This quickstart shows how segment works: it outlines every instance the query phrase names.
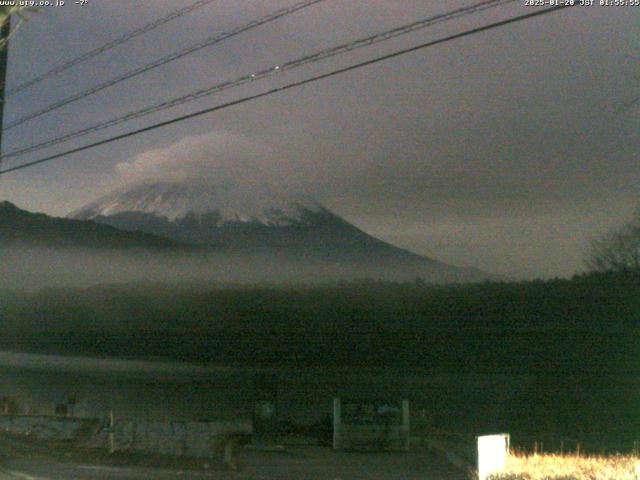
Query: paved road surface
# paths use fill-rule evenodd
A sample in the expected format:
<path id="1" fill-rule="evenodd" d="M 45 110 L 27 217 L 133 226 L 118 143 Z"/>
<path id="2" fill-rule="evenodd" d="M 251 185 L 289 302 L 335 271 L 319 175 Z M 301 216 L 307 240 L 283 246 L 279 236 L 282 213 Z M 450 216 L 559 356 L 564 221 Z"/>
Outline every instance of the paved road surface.
<path id="1" fill-rule="evenodd" d="M 75 464 L 49 460 L 43 457 L 27 457 L 2 461 L 0 480 L 147 480 L 167 480 L 171 479 L 202 480 L 214 478 L 218 480 L 426 480 L 466 480 L 465 473 L 453 467 L 439 456 L 429 452 L 389 453 L 359 453 L 335 452 L 327 448 L 313 447 L 298 447 L 279 452 L 245 451 L 240 458 L 241 465 L 239 471 L 228 471 L 219 466 L 209 470 L 176 470 L 130 467 L 117 467 Z"/>

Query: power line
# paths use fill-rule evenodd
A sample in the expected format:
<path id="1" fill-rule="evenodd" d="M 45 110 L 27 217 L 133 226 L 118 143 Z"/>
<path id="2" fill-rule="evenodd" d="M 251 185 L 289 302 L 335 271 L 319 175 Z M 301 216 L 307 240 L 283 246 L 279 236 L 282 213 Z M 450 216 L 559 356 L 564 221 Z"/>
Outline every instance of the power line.
<path id="1" fill-rule="evenodd" d="M 59 74 L 73 67 L 105 52 L 153 30 L 173 20 L 183 16 L 218 0 L 199 0 L 188 6 L 171 12 L 167 15 L 100 46 L 60 65 L 53 68 L 42 74 L 24 82 L 13 88 L 7 90 L 7 98 L 50 78 Z"/>
<path id="2" fill-rule="evenodd" d="M 575 5 L 567 4 L 539 10 L 465 31 L 381 56 L 299 81 L 291 83 L 252 95 L 155 124 L 79 147 L 0 171 L 1 175 L 31 167 L 63 157 L 110 143 L 180 122 L 251 101 L 278 93 L 361 68 L 447 42 L 532 18 L 569 8 Z"/>
<path id="3" fill-rule="evenodd" d="M 9 123 L 4 127 L 5 131 L 25 123 L 31 120 L 87 97 L 126 80 L 133 78 L 146 72 L 165 65 L 178 59 L 218 43 L 247 31 L 253 29 L 321 2 L 325 0 L 305 0 L 290 7 L 284 8 L 226 32 L 209 37 L 203 41 L 149 63 L 143 66 L 127 72 L 103 83 L 49 105 L 38 111 L 28 114 Z"/>
<path id="4" fill-rule="evenodd" d="M 255 73 L 244 75 L 235 79 L 217 84 L 210 87 L 132 112 L 98 124 L 45 141 L 27 146 L 0 156 L 0 160 L 20 156 L 80 137 L 138 118 L 186 103 L 191 101 L 268 77 L 275 73 L 294 69 L 299 67 L 384 41 L 419 30 L 438 23 L 455 19 L 484 10 L 517 1 L 518 0 L 486 0 L 479 3 L 427 18 L 418 21 L 334 47 L 316 52 L 282 64 L 275 67 L 271 67 Z"/>

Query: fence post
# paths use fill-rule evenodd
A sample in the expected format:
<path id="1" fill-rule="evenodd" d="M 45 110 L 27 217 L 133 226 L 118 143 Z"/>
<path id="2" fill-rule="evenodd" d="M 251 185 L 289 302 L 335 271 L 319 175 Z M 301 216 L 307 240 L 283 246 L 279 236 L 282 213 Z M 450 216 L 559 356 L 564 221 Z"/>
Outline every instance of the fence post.
<path id="1" fill-rule="evenodd" d="M 404 437 L 402 441 L 403 445 L 402 446 L 403 449 L 408 451 L 410 448 L 410 437 L 411 439 L 410 431 L 411 433 L 410 424 L 410 414 L 409 401 L 405 399 L 406 400 L 402 400 L 402 410 L 401 414 L 402 418 L 402 434 Z"/>
<path id="2" fill-rule="evenodd" d="M 334 450 L 342 449 L 341 426 L 341 401 L 339 397 L 335 397 L 333 401 L 333 446 Z"/>
<path id="3" fill-rule="evenodd" d="M 109 446 L 109 453 L 112 454 L 115 452 L 115 431 L 114 424 L 115 426 L 114 418 L 114 414 L 112 410 L 110 410 L 109 415 L 109 427 L 108 432 L 109 432 L 108 436 Z"/>
<path id="4" fill-rule="evenodd" d="M 237 465 L 234 457 L 234 453 L 236 446 L 236 442 L 237 442 L 235 437 L 232 436 L 224 441 L 223 462 L 228 467 L 233 470 L 237 470 Z"/>

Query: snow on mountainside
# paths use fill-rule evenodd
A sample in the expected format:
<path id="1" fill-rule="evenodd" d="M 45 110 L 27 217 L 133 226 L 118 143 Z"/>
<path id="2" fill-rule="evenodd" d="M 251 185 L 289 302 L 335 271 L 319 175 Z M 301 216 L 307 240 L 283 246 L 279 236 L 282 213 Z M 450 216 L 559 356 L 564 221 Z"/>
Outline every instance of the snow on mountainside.
<path id="1" fill-rule="evenodd" d="M 264 270 L 267 264 L 287 265 L 290 272 L 324 272 L 332 278 L 363 277 L 398 279 L 413 279 L 419 277 L 438 282 L 455 281 L 474 281 L 487 278 L 487 274 L 471 269 L 459 268 L 401 249 L 369 235 L 311 199 L 279 192 L 267 186 L 248 182 L 208 183 L 190 180 L 186 181 L 144 183 L 108 194 L 71 215 L 76 219 L 89 220 L 129 232 L 143 232 L 187 245 L 208 248 L 221 253 L 220 262 L 231 262 L 232 255 L 240 255 L 258 271 Z"/>
<path id="2" fill-rule="evenodd" d="M 282 226 L 301 221 L 306 212 L 320 213 L 326 210 L 319 204 L 307 198 L 280 193 L 265 185 L 255 185 L 239 186 L 235 184 L 225 183 L 214 185 L 197 182 L 165 182 L 145 183 L 126 189 L 122 189 L 107 195 L 71 214 L 71 217 L 79 219 L 93 219 L 97 217 L 108 217 L 127 212 L 151 214 L 172 221 L 180 220 L 191 214 L 198 216 L 215 213 L 219 224 L 242 222 L 257 222 L 267 226 Z"/>

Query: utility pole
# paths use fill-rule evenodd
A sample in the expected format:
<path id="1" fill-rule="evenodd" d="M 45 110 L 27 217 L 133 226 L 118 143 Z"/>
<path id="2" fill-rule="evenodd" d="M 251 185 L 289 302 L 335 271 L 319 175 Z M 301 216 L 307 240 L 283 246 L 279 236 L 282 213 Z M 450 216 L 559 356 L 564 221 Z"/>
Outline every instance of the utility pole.
<path id="1" fill-rule="evenodd" d="M 0 156 L 2 153 L 2 138 L 5 95 L 6 78 L 8 58 L 8 45 L 11 27 L 11 15 L 7 15 L 0 30 L 0 83 Z M 2 161 L 0 157 L 0 169 L 2 165 Z"/>

